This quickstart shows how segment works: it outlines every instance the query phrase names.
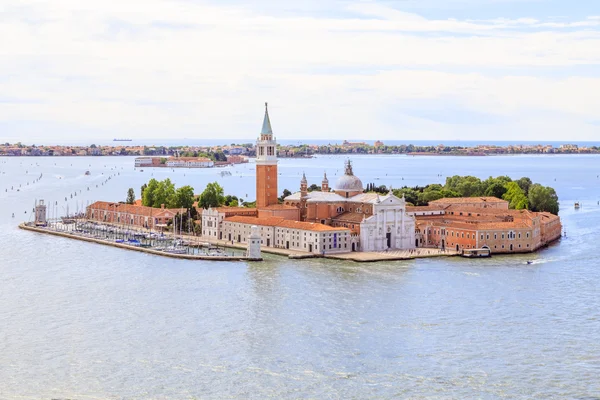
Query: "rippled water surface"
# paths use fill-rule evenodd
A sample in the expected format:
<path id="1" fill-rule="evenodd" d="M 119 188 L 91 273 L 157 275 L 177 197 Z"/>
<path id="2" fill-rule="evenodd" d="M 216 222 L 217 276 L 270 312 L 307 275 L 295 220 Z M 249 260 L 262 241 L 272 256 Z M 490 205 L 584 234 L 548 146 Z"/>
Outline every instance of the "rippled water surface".
<path id="1" fill-rule="evenodd" d="M 598 255 L 600 212 L 600 156 L 438 157 L 366 156 L 354 158 L 354 171 L 364 182 L 400 186 L 441 182 L 437 175 L 470 174 L 485 178 L 491 175 L 528 176 L 541 183 L 555 187 L 561 199 L 561 215 L 568 237 L 535 255 L 494 257 L 488 260 L 441 259 L 365 264 L 316 260 L 294 261 L 272 255 L 258 264 L 181 261 L 21 231 L 15 225 L 30 218 L 35 199 L 46 199 L 51 215 L 79 209 L 92 200 L 123 200 L 129 187 L 136 190 L 152 176 L 161 179 L 168 176 L 178 185 L 191 184 L 199 193 L 206 183 L 218 179 L 229 193 L 254 200 L 254 173 L 252 164 L 229 169 L 234 176 L 221 178 L 218 169 L 133 171 L 133 158 L 0 158 L 0 398 L 36 399 L 43 398 L 95 399 L 282 398 L 433 398 L 448 399 L 479 398 L 594 398 L 600 395 L 600 279 Z M 342 157 L 320 157 L 312 160 L 280 160 L 280 189 L 296 190 L 303 170 L 311 183 L 319 184 L 324 169 L 333 183 L 344 167 Z M 573 210 L 573 201 L 583 202 L 581 210 Z"/>

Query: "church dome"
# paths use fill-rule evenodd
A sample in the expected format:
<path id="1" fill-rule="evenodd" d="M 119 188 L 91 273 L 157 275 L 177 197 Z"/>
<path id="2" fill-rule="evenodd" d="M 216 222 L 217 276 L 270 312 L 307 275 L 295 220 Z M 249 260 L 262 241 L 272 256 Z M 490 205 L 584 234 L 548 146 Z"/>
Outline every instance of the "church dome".
<path id="1" fill-rule="evenodd" d="M 335 187 L 336 191 L 358 192 L 362 192 L 363 188 L 362 181 L 358 177 L 351 175 L 342 175 L 337 181 Z"/>
<path id="2" fill-rule="evenodd" d="M 345 170 L 345 174 L 340 177 L 337 181 L 334 188 L 335 191 L 354 192 L 363 192 L 363 186 L 362 182 L 358 177 L 354 176 L 352 170 L 352 165 L 348 159 Z"/>

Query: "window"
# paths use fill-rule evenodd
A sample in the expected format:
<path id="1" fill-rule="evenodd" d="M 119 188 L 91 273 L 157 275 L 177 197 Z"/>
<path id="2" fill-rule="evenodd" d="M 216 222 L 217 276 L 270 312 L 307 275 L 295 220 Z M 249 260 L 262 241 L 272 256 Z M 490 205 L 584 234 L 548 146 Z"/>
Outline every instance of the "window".
<path id="1" fill-rule="evenodd" d="M 484 236 L 482 233 L 481 235 L 481 240 L 485 239 L 484 238 Z"/>
<path id="2" fill-rule="evenodd" d="M 494 239 L 497 239 L 497 234 L 494 234 Z"/>

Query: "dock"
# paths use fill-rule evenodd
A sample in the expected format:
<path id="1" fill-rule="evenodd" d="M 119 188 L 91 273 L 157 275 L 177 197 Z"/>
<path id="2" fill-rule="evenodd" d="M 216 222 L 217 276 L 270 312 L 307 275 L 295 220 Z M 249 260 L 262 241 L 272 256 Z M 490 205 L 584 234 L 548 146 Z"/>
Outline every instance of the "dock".
<path id="1" fill-rule="evenodd" d="M 372 262 L 395 261 L 401 261 L 418 259 L 422 258 L 449 257 L 458 256 L 459 252 L 448 250 L 443 250 L 435 248 L 414 248 L 416 249 L 400 250 L 394 250 L 375 252 L 357 252 L 338 254 L 326 255 L 325 258 L 340 260 L 347 260 L 357 262 Z"/>
<path id="2" fill-rule="evenodd" d="M 118 242 L 97 238 L 84 236 L 66 232 L 53 230 L 43 227 L 25 223 L 23 223 L 18 226 L 21 229 L 38 233 L 46 234 L 93 243 L 129 250 L 147 253 L 154 255 L 172 258 L 191 260 L 229 261 L 262 261 L 262 259 L 254 259 L 243 256 L 213 256 L 205 255 L 183 254 L 170 253 L 145 247 L 131 245 L 126 242 Z"/>

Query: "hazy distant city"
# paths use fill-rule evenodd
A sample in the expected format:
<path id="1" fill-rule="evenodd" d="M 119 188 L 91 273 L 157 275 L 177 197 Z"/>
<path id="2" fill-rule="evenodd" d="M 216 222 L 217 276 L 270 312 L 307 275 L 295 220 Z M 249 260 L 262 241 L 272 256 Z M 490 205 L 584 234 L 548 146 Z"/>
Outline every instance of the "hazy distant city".
<path id="1" fill-rule="evenodd" d="M 477 145 L 473 146 L 417 145 L 409 144 L 395 145 L 388 145 L 383 141 L 377 141 L 373 143 L 344 141 L 340 144 L 290 144 L 278 145 L 278 157 L 309 157 L 315 154 L 394 154 L 427 155 L 477 156 L 492 155 L 529 154 L 600 154 L 600 142 L 598 146 L 592 145 L 562 144 L 556 145 L 548 144 L 526 145 L 522 144 L 512 145 Z M 181 157 L 206 157 L 214 161 L 226 162 L 228 156 L 242 156 L 253 157 L 257 154 L 254 143 L 244 143 L 224 145 L 196 146 L 185 145 L 177 146 L 117 145 L 62 146 L 15 144 L 5 143 L 0 146 L 0 156 L 158 156 Z"/>

